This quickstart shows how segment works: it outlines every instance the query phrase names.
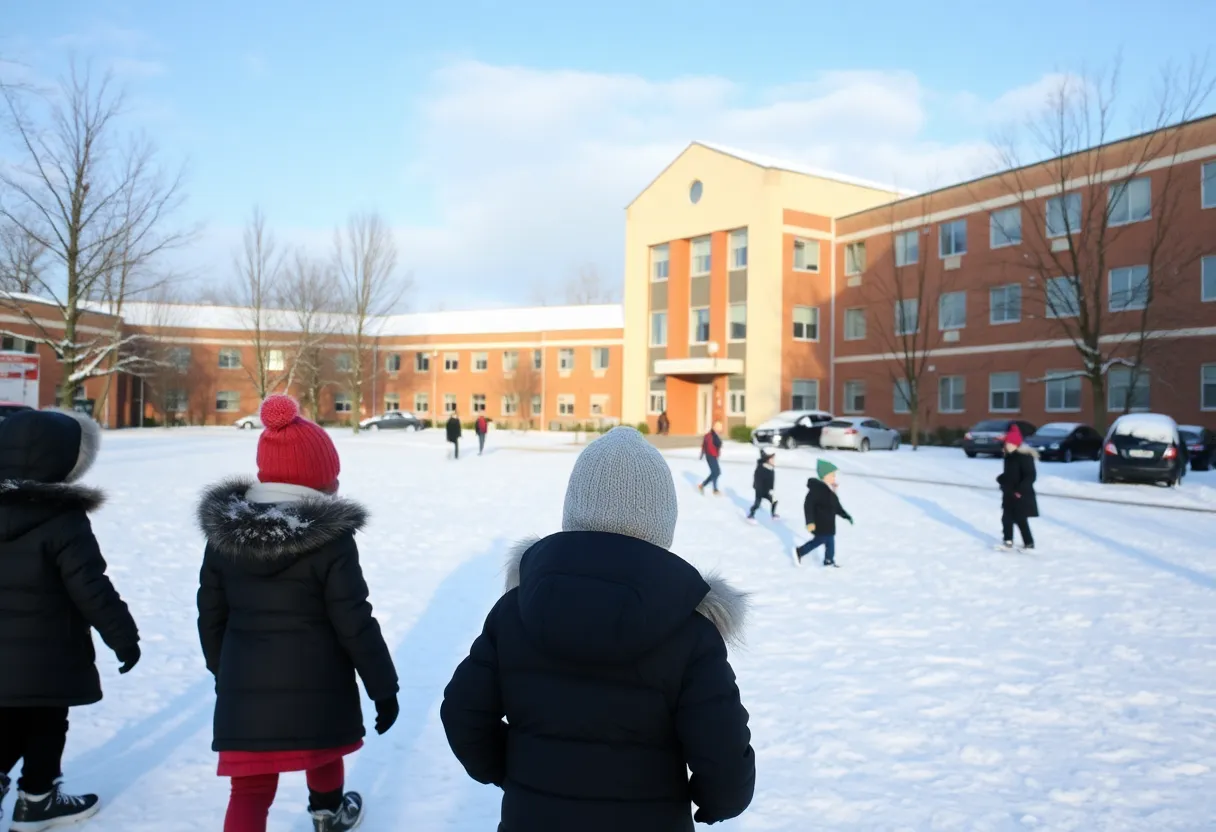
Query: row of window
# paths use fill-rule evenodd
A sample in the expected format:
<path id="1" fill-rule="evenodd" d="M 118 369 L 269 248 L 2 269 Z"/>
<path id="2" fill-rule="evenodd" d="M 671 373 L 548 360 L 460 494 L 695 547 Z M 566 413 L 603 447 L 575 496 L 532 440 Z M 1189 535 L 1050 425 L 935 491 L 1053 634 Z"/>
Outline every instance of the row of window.
<path id="1" fill-rule="evenodd" d="M 700 277 L 709 275 L 712 268 L 712 243 L 710 235 L 690 240 L 690 277 Z M 737 270 L 746 268 L 748 263 L 748 229 L 738 229 L 730 232 L 728 240 L 728 269 Z M 670 249 L 668 243 L 651 247 L 650 273 L 652 282 L 661 282 L 668 279 L 670 272 Z"/>
<path id="2" fill-rule="evenodd" d="M 707 344 L 710 340 L 710 307 L 695 307 L 690 310 L 689 337 L 690 344 Z M 737 342 L 746 340 L 747 328 L 747 303 L 739 303 L 728 306 L 728 340 Z M 655 347 L 666 346 L 668 341 L 668 313 L 665 311 L 651 312 L 650 333 L 650 346 Z"/>
<path id="3" fill-rule="evenodd" d="M 665 384 L 662 378 L 656 377 L 652 379 L 648 402 L 648 414 L 657 415 L 663 413 L 667 407 Z M 746 414 L 746 401 L 745 390 L 729 390 L 727 398 L 727 415 L 741 417 Z"/>
<path id="4" fill-rule="evenodd" d="M 218 391 L 215 395 L 215 411 L 219 413 L 238 413 L 241 409 L 241 394 L 237 391 Z M 169 413 L 183 413 L 189 409 L 189 393 L 183 389 L 169 389 L 165 396 L 165 410 Z M 520 397 L 516 394 L 501 395 L 500 415 L 506 417 L 519 415 Z M 573 416 L 575 412 L 576 398 L 575 394 L 557 394 L 556 399 L 558 416 Z M 610 396 L 597 394 L 590 396 L 590 415 L 595 416 L 608 415 Z M 333 408 L 336 413 L 350 413 L 353 409 L 352 397 L 347 393 L 337 392 L 333 394 Z M 430 397 L 427 392 L 414 393 L 413 401 L 414 413 L 421 415 L 430 414 Z M 477 414 L 487 413 L 487 398 L 485 394 L 476 393 L 470 396 L 470 412 Z M 400 395 L 395 393 L 385 394 L 384 408 L 387 413 L 401 410 Z M 457 395 L 449 393 L 443 396 L 443 408 L 446 415 L 457 412 Z M 541 394 L 533 394 L 529 403 L 531 416 L 536 417 L 542 414 L 543 404 Z"/>
<path id="5" fill-rule="evenodd" d="M 1108 190 L 1107 226 L 1119 226 L 1151 219 L 1151 180 L 1147 177 L 1139 177 L 1111 185 Z M 1047 199 L 1045 215 L 1046 235 L 1052 239 L 1068 237 L 1080 230 L 1083 224 L 1082 195 L 1078 192 L 1070 192 Z M 1022 211 L 1019 205 L 989 212 L 989 245 L 992 250 L 1020 244 L 1023 240 Z M 938 255 L 942 259 L 964 255 L 968 249 L 966 217 L 938 224 Z M 895 266 L 906 266 L 920 262 L 920 238 L 928 230 L 917 228 L 895 235 Z M 845 245 L 845 275 L 861 274 L 866 268 L 866 242 L 861 241 Z M 1202 208 L 1216 208 L 1216 161 L 1202 165 Z"/>
<path id="6" fill-rule="evenodd" d="M 240 369 L 242 365 L 242 351 L 238 348 L 224 348 L 219 351 L 218 364 L 221 369 Z M 189 348 L 174 348 L 169 351 L 168 362 L 180 372 L 188 371 L 191 361 L 191 352 Z M 608 347 L 592 347 L 591 352 L 592 371 L 605 372 L 610 367 L 610 355 Z M 284 350 L 275 349 L 266 351 L 267 369 L 272 372 L 283 372 L 287 366 Z M 575 349 L 561 347 L 558 351 L 558 369 L 563 372 L 575 370 Z M 501 365 L 504 373 L 512 373 L 518 369 L 520 356 L 519 350 L 508 350 L 501 353 Z M 473 352 L 471 356 L 473 372 L 485 372 L 489 370 L 489 352 Z M 445 372 L 457 372 L 460 367 L 460 352 L 443 353 L 443 368 Z M 416 351 L 414 365 L 415 372 L 429 372 L 431 367 L 431 354 Z M 386 355 L 385 368 L 391 375 L 400 372 L 403 360 L 399 353 Z M 350 372 L 352 365 L 352 356 L 348 353 L 337 353 L 335 357 L 335 367 L 338 372 Z M 543 354 L 540 349 L 532 350 L 531 362 L 533 369 L 540 370 L 543 365 Z"/>

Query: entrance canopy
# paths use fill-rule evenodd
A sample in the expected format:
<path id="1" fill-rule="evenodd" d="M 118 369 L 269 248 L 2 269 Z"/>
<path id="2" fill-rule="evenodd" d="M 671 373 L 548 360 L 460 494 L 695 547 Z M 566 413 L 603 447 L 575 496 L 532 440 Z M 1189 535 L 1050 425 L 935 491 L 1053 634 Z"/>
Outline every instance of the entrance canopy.
<path id="1" fill-rule="evenodd" d="M 744 373 L 744 359 L 699 357 L 693 358 L 659 359 L 654 361 L 654 374 L 660 376 L 705 376 L 740 375 Z"/>

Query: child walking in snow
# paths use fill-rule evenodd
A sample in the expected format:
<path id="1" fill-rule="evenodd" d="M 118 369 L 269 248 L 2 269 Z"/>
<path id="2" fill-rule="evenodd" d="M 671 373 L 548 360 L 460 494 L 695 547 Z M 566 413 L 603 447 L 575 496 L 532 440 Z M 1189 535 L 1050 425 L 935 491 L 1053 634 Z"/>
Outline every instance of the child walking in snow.
<path id="1" fill-rule="evenodd" d="M 354 537 L 368 519 L 361 505 L 337 496 L 340 461 L 328 433 L 300 416 L 294 399 L 274 394 L 260 408 L 264 429 L 257 450 L 258 481 L 233 479 L 208 489 L 199 508 L 199 522 L 207 540 L 198 593 L 199 633 L 207 668 L 216 676 L 213 750 L 219 752 L 218 775 L 231 778 L 231 793 L 223 832 L 263 832 L 281 772 L 306 771 L 310 811 L 316 832 L 352 830 L 362 820 L 363 802 L 357 792 L 344 793 L 344 757 L 361 747 L 364 730 L 356 672 L 376 706 L 376 732 L 385 733 L 398 717 L 397 674 L 371 607 Z"/>
<path id="2" fill-rule="evenodd" d="M 618 427 L 588 445 L 577 458 L 566 492 L 561 532 L 516 546 L 508 561 L 506 589 L 445 691 L 440 715 L 452 750 L 473 780 L 503 788 L 500 832 L 692 832 L 691 802 L 698 807 L 694 820 L 711 825 L 740 815 L 752 801 L 756 764 L 744 710 L 725 646 L 741 636 L 747 598 L 716 577 L 706 577 L 670 550 L 677 517 L 677 499 L 672 475 L 662 455 L 631 427 Z"/>
<path id="3" fill-rule="evenodd" d="M 706 486 L 712 484 L 713 494 L 719 497 L 721 493 L 718 486 L 718 480 L 721 474 L 720 463 L 719 459 L 723 442 L 720 435 L 722 428 L 721 422 L 714 422 L 710 431 L 704 435 L 701 446 L 700 458 L 707 462 L 709 469 L 709 474 L 703 482 L 699 484 L 698 489 L 703 495 Z"/>
<path id="4" fill-rule="evenodd" d="M 1002 493 L 1002 537 L 1004 549 L 1012 549 L 1014 545 L 1013 531 L 1015 524 L 1020 532 L 1024 550 L 1033 550 L 1035 547 L 1028 520 L 1038 516 L 1037 499 L 1034 488 L 1036 473 L 1035 460 L 1039 454 L 1035 449 L 1023 443 L 1023 437 L 1016 423 L 1010 427 L 1005 439 L 1003 472 L 996 478 Z"/>
<path id="5" fill-rule="evenodd" d="M 94 463 L 100 444 L 100 426 L 82 414 L 56 411 L 23 411 L 0 422 L 0 803 L 11 786 L 9 774 L 20 760 L 24 763 L 10 829 L 14 832 L 33 832 L 89 818 L 100 809 L 97 795 L 73 796 L 61 791 L 61 760 L 67 737 L 69 708 L 99 702 L 102 695 L 90 630 L 94 628 L 121 663 L 120 673 L 131 671 L 140 658 L 138 627 L 106 574 L 106 566 L 87 515 L 102 505 L 102 493 L 76 484 Z"/>
<path id="6" fill-rule="evenodd" d="M 770 504 L 770 510 L 773 520 L 778 518 L 776 507 L 777 503 L 773 495 L 773 490 L 775 486 L 775 452 L 762 450 L 754 473 L 753 484 L 755 495 L 754 502 L 748 513 L 748 520 L 754 522 L 755 515 L 763 500 L 767 500 Z"/>
<path id="7" fill-rule="evenodd" d="M 801 559 L 819 546 L 824 546 L 824 566 L 837 566 L 835 559 L 836 516 L 842 517 L 853 525 L 853 518 L 843 507 L 836 493 L 837 485 L 837 467 L 826 460 L 820 459 L 817 463 L 817 478 L 810 478 L 807 483 L 808 491 L 804 503 L 804 512 L 807 530 L 814 536 L 809 541 L 793 550 L 794 565 L 801 565 Z"/>

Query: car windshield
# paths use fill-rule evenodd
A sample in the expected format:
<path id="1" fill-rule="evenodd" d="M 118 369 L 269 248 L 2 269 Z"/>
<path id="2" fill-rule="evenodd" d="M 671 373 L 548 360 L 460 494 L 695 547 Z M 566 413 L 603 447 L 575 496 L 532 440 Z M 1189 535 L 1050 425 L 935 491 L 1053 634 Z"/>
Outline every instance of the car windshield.
<path id="1" fill-rule="evenodd" d="M 1199 433 L 1187 430 L 1180 430 L 1179 433 L 1183 441 L 1190 443 L 1198 443 L 1201 439 Z"/>
<path id="2" fill-rule="evenodd" d="M 1003 433 L 1008 430 L 1009 423 L 1005 421 L 991 420 L 981 422 L 975 426 L 974 431 L 985 432 L 996 432 Z"/>
<path id="3" fill-rule="evenodd" d="M 1034 435 L 1042 437 L 1061 437 L 1069 435 L 1078 426 L 1068 423 L 1053 423 L 1042 426 L 1038 429 Z"/>
<path id="4" fill-rule="evenodd" d="M 829 423 L 828 427 L 840 427 L 845 428 L 854 426 L 852 422 L 847 420 L 834 420 Z"/>

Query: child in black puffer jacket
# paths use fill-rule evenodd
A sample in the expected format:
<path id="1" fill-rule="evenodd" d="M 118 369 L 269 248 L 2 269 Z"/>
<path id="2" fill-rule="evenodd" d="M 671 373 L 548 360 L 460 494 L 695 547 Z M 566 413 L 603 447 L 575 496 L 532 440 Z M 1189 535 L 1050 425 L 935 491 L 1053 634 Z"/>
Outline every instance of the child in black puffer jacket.
<path id="1" fill-rule="evenodd" d="M 754 521 L 755 515 L 764 499 L 770 502 L 770 511 L 773 519 L 777 519 L 777 502 L 773 494 L 775 486 L 775 452 L 762 450 L 754 473 L 753 482 L 755 498 L 747 516 L 749 521 Z"/>

